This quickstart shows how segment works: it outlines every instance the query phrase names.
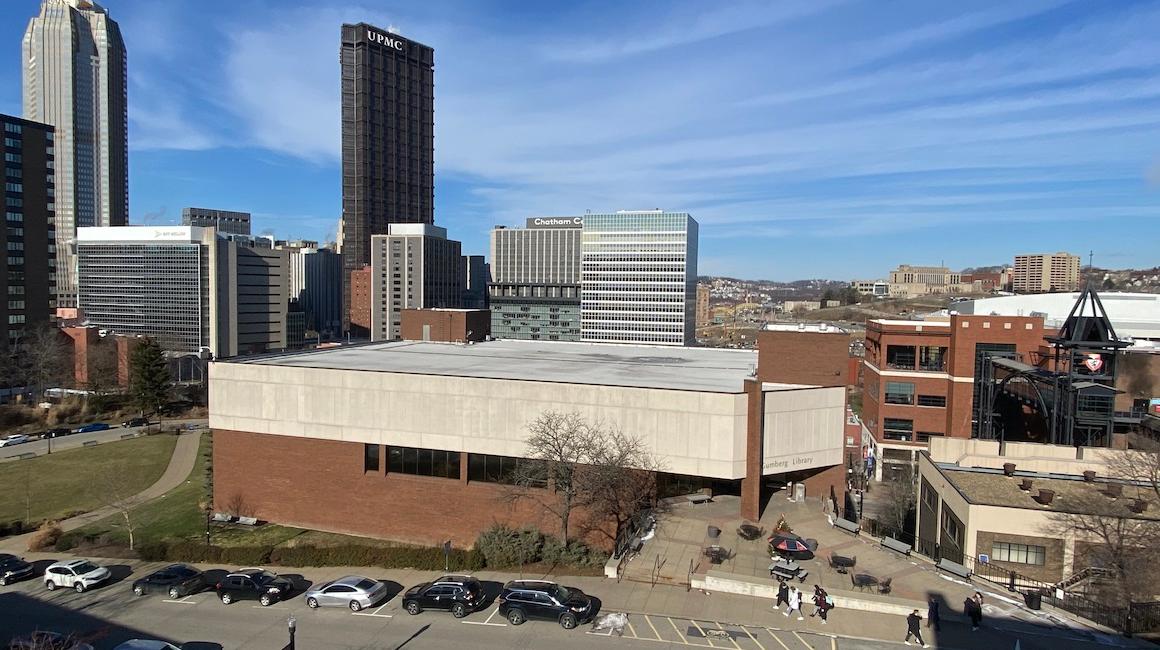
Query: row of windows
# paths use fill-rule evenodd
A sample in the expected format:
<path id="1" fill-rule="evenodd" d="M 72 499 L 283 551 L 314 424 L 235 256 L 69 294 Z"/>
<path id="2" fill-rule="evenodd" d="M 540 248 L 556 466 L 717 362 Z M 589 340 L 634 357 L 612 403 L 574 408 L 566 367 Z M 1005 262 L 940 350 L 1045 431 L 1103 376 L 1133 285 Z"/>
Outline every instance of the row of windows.
<path id="1" fill-rule="evenodd" d="M 387 446 L 386 472 L 459 480 L 461 476 L 461 452 L 452 451 L 394 446 Z M 522 465 L 526 468 L 539 461 L 504 456 L 469 453 L 467 472 L 469 481 L 511 483 Z M 380 446 L 376 444 L 364 444 L 364 472 L 377 472 L 381 470 Z M 546 474 L 541 466 L 533 465 L 533 469 L 525 474 L 535 477 Z"/>
<path id="2" fill-rule="evenodd" d="M 5 129 L 4 130 L 9 133 L 20 134 L 22 133 L 22 125 L 13 123 L 6 122 L 4 125 Z"/>
<path id="3" fill-rule="evenodd" d="M 993 542 L 991 560 L 1042 566 L 1045 564 L 1046 549 L 1042 546 L 1003 542 Z"/>

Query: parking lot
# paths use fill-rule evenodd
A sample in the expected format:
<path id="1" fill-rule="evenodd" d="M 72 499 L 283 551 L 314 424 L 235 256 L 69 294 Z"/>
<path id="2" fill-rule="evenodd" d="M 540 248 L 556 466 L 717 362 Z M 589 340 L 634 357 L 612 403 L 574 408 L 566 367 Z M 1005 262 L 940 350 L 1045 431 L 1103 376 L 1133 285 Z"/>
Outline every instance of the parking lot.
<path id="1" fill-rule="evenodd" d="M 296 619 L 296 640 L 301 648 L 399 648 L 440 648 L 444 647 L 527 648 L 662 647 L 731 648 L 735 650 L 830 650 L 878 646 L 850 644 L 826 635 L 658 615 L 630 614 L 626 625 L 619 632 L 595 631 L 588 625 L 569 631 L 550 621 L 532 621 L 513 627 L 499 614 L 494 599 L 501 585 L 484 581 L 488 597 L 483 608 L 460 620 L 443 611 L 426 611 L 412 617 L 402 609 L 398 594 L 408 586 L 389 581 L 390 597 L 373 608 L 354 613 L 345 608 L 308 609 L 300 594 L 312 581 L 296 572 L 281 572 L 297 584 L 290 599 L 266 607 L 245 599 L 225 606 L 211 590 L 176 599 L 160 595 L 133 596 L 131 581 L 161 564 L 106 564 L 114 575 L 109 583 L 84 593 L 64 589 L 48 592 L 39 577 L 0 588 L 0 648 L 11 637 L 38 629 L 71 631 L 90 641 L 99 650 L 112 647 L 128 638 L 158 638 L 206 649 L 281 649 L 288 643 L 288 617 Z M 208 572 L 211 582 L 221 578 L 222 571 Z"/>

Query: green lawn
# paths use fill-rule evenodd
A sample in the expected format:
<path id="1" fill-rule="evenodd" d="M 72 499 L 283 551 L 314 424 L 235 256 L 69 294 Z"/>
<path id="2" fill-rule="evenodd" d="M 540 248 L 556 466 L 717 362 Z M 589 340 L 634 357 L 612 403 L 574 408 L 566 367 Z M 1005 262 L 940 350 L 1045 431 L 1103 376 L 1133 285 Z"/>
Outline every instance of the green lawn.
<path id="1" fill-rule="evenodd" d="M 93 447 L 67 450 L 27 460 L 0 463 L 0 511 L 0 521 L 57 519 L 69 514 L 91 511 L 104 505 L 101 495 L 111 493 L 134 494 L 150 486 L 161 477 L 169 463 L 177 438 L 171 435 L 156 435 L 100 444 Z"/>

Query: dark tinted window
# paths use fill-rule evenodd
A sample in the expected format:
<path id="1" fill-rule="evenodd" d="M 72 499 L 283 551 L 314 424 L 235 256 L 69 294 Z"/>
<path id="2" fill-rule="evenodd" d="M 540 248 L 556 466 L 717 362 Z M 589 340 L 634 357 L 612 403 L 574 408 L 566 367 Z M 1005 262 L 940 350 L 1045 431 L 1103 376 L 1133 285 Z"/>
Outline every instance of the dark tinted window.
<path id="1" fill-rule="evenodd" d="M 375 582 L 369 579 L 364 579 L 357 583 L 357 588 L 366 591 L 372 590 L 375 586 Z"/>

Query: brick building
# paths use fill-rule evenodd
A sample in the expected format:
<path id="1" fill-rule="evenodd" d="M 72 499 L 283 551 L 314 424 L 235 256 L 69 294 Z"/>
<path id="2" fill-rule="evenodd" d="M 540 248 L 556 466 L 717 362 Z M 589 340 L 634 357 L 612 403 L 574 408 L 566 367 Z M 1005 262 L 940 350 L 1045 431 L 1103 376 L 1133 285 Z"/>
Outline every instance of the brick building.
<path id="1" fill-rule="evenodd" d="M 657 478 L 661 497 L 705 490 L 741 496 L 740 515 L 756 520 L 779 482 L 801 482 L 812 497 L 843 488 L 844 388 L 765 382 L 754 351 L 525 341 L 491 341 L 463 347 L 431 342 L 377 343 L 282 355 L 214 361 L 210 367 L 210 426 L 214 432 L 214 497 L 218 510 L 240 501 L 257 517 L 282 524 L 423 543 L 453 539 L 457 545 L 472 544 L 479 532 L 495 523 L 540 524 L 534 513 L 500 502 L 502 475 L 526 450 L 527 425 L 546 411 L 572 412 L 637 435 L 665 467 Z M 254 457 L 262 457 L 263 471 L 253 472 Z"/>
<path id="2" fill-rule="evenodd" d="M 361 269 L 350 271 L 350 284 L 349 319 L 350 325 L 349 332 L 352 337 L 359 338 L 370 338 L 372 323 L 372 268 L 368 265 Z"/>
<path id="3" fill-rule="evenodd" d="M 876 459 L 876 479 L 882 480 L 884 466 L 901 469 L 914 463 L 914 451 L 924 448 L 932 438 L 947 436 L 961 438 L 971 438 L 978 408 L 973 383 L 984 355 L 1005 355 L 1033 364 L 1039 360 L 1046 332 L 1042 318 L 1026 316 L 976 316 L 952 314 L 944 320 L 871 320 L 867 322 L 863 371 L 863 420 L 872 437 L 867 441 Z"/>
<path id="4" fill-rule="evenodd" d="M 404 309 L 401 313 L 401 339 L 411 341 L 425 341 L 455 343 L 484 341 L 490 334 L 491 318 L 489 310 L 484 309 Z"/>

